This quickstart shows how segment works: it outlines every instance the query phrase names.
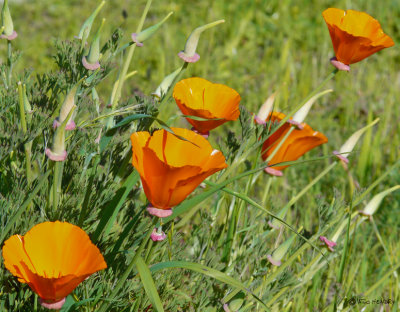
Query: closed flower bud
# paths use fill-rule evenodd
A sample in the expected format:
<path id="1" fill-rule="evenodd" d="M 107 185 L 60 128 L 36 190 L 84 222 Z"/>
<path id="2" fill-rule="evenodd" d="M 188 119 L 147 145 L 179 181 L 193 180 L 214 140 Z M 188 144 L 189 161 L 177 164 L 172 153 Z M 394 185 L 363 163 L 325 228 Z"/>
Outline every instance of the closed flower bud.
<path id="1" fill-rule="evenodd" d="M 294 234 L 277 248 L 277 249 L 274 250 L 272 254 L 267 256 L 267 258 L 270 262 L 272 264 L 276 266 L 280 266 L 282 262 L 281 261 L 284 257 L 292 244 L 296 235 Z"/>
<path id="2" fill-rule="evenodd" d="M 138 34 L 134 33 L 133 32 L 131 36 L 134 43 L 135 42 L 137 46 L 141 47 L 142 45 L 143 47 L 143 42 L 148 39 L 155 34 L 155 33 L 161 26 L 173 13 L 174 12 L 170 12 L 163 20 L 156 24 L 142 31 Z"/>
<path id="3" fill-rule="evenodd" d="M 360 211 L 360 214 L 370 217 L 375 213 L 385 196 L 399 189 L 400 189 L 400 185 L 398 185 L 393 187 L 374 196 L 368 203 L 365 207 L 363 211 Z"/>
<path id="4" fill-rule="evenodd" d="M 305 119 L 309 112 L 312 106 L 318 98 L 324 95 L 333 91 L 332 89 L 328 89 L 317 94 L 310 98 L 294 115 L 292 119 L 292 121 L 294 125 L 298 125 L 298 127 L 302 128 L 301 124 Z"/>
<path id="5" fill-rule="evenodd" d="M 5 39 L 12 40 L 16 38 L 17 34 L 14 29 L 13 23 L 8 5 L 8 0 L 4 0 L 4 2 L 1 14 L 1 24 L 3 28 L 3 32 L 0 36 L 0 38 Z"/>
<path id="6" fill-rule="evenodd" d="M 170 74 L 165 77 L 152 95 L 158 99 L 160 99 L 166 94 L 176 78 L 179 74 L 181 71 L 181 67 L 179 68 Z"/>
<path id="7" fill-rule="evenodd" d="M 219 20 L 199 27 L 194 30 L 189 37 L 186 42 L 184 51 L 182 51 L 177 55 L 186 62 L 192 63 L 197 62 L 200 58 L 199 54 L 196 53 L 196 51 L 200 36 L 202 32 L 221 23 L 225 23 L 225 20 Z"/>
<path id="8" fill-rule="evenodd" d="M 93 39 L 88 55 L 83 57 L 82 59 L 82 63 L 85 68 L 89 70 L 95 70 L 99 68 L 100 66 L 99 60 L 100 58 L 100 34 L 105 21 L 105 19 L 103 19 L 101 24 L 98 30 Z"/>
<path id="9" fill-rule="evenodd" d="M 379 121 L 379 117 L 372 122 L 368 125 L 357 131 L 343 144 L 339 151 L 334 151 L 333 153 L 345 164 L 349 163 L 348 162 L 347 156 L 352 152 L 356 144 L 360 138 L 364 133 L 367 130 L 374 125 Z"/>
<path id="10" fill-rule="evenodd" d="M 261 107 L 256 116 L 255 114 L 254 120 L 259 124 L 264 124 L 265 126 L 267 118 L 272 111 L 274 103 L 275 98 L 276 96 L 276 92 L 269 97 L 268 98 Z"/>
<path id="11" fill-rule="evenodd" d="M 56 128 L 60 126 L 67 118 L 72 108 L 72 107 L 76 107 L 75 104 L 75 99 L 76 93 L 80 84 L 83 80 L 86 77 L 84 77 L 73 86 L 66 96 L 60 110 L 59 116 L 55 119 L 53 124 L 53 128 Z M 74 120 L 73 121 L 73 116 L 72 114 L 70 118 L 68 118 L 68 122 L 66 123 L 65 130 L 74 130 L 76 126 Z"/>
<path id="12" fill-rule="evenodd" d="M 46 154 L 51 160 L 56 161 L 65 161 L 67 157 L 67 153 L 65 147 L 65 128 L 68 121 L 72 115 L 74 110 L 76 107 L 74 104 L 67 117 L 56 130 L 54 135 L 53 140 L 52 148 L 47 148 L 45 152 Z"/>
<path id="13" fill-rule="evenodd" d="M 81 28 L 79 33 L 77 37 L 78 39 L 82 40 L 82 46 L 81 50 L 82 50 L 90 33 L 94 20 L 101 9 L 104 6 L 105 2 L 106 1 L 102 1 L 98 7 L 95 10 L 84 23 Z"/>

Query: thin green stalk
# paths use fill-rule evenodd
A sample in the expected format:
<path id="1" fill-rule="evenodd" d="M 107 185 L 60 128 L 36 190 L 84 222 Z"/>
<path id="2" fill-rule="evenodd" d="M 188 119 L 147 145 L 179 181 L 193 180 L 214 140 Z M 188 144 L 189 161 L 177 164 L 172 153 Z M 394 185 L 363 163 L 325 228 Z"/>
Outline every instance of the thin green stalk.
<path id="1" fill-rule="evenodd" d="M 20 118 L 22 130 L 24 135 L 26 135 L 27 131 L 27 125 L 25 113 L 25 108 L 23 98 L 23 93 L 22 86 L 21 82 L 18 82 L 19 104 L 19 108 Z M 26 173 L 28 184 L 29 185 L 30 184 L 32 180 L 31 161 L 31 142 L 24 144 L 25 155 L 26 169 Z"/>
<path id="2" fill-rule="evenodd" d="M 154 217 L 151 225 L 148 231 L 144 237 L 140 245 L 132 259 L 127 268 L 121 276 L 118 281 L 113 290 L 109 296 L 109 300 L 107 301 L 103 301 L 103 302 L 98 311 L 99 312 L 106 312 L 110 303 L 110 299 L 111 301 L 119 292 L 121 288 L 124 284 L 129 275 L 135 266 L 136 260 L 141 254 L 144 248 L 148 242 L 150 238 L 150 236 L 155 226 L 158 222 L 158 218 Z"/>
<path id="3" fill-rule="evenodd" d="M 340 285 L 342 284 L 345 265 L 346 264 L 347 256 L 349 252 L 350 229 L 350 228 L 352 216 L 353 204 L 353 197 L 351 197 L 350 208 L 348 215 L 348 221 L 347 225 L 346 238 L 344 248 L 344 252 L 343 252 L 340 264 L 339 272 L 338 277 L 338 284 Z M 334 306 L 333 311 L 337 311 L 337 303 L 339 292 L 337 291 L 335 295 L 334 302 Z"/>
<path id="4" fill-rule="evenodd" d="M 8 57 L 7 59 L 8 67 L 7 80 L 7 84 L 6 88 L 9 89 L 7 88 L 11 87 L 12 69 L 13 68 L 12 59 L 12 45 L 10 40 L 8 40 L 7 49 L 7 53 Z"/>
<path id="5" fill-rule="evenodd" d="M 58 161 L 54 164 L 53 184 L 53 189 L 52 187 L 53 195 L 53 200 L 52 204 L 53 208 L 53 212 L 55 216 L 55 214 L 57 210 L 59 202 L 59 194 L 61 191 L 62 170 L 62 162 Z"/>
<path id="6" fill-rule="evenodd" d="M 115 109 L 119 98 L 120 98 L 123 85 L 126 79 L 126 76 L 133 56 L 136 46 L 136 44 L 132 44 L 129 49 L 125 60 L 123 64 L 122 70 L 119 76 L 119 78 L 117 82 L 117 87 L 115 95 L 112 100 L 111 106 L 113 111 Z M 147 0 L 147 2 L 145 8 L 143 12 L 138 26 L 136 30 L 136 33 L 140 33 L 142 29 L 143 25 L 152 2 L 152 0 Z"/>

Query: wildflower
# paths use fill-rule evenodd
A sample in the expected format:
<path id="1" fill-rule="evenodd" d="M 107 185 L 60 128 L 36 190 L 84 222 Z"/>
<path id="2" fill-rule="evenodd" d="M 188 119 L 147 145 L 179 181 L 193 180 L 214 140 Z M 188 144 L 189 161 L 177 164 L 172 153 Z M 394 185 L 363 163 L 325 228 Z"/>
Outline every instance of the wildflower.
<path id="1" fill-rule="evenodd" d="M 269 174 L 279 176 L 283 175 L 282 170 L 290 165 L 277 166 L 273 166 L 282 162 L 294 161 L 296 160 L 310 150 L 329 141 L 322 133 L 315 131 L 308 125 L 302 122 L 301 125 L 301 129 L 294 129 L 290 135 L 288 136 L 279 149 L 268 163 L 268 167 L 264 170 Z M 291 127 L 290 122 L 282 126 L 269 137 L 264 143 L 262 149 L 262 157 L 265 162 L 269 156 L 270 156 Z M 273 112 L 269 117 L 268 121 L 280 123 L 279 122 L 286 117 L 283 113 Z"/>
<path id="2" fill-rule="evenodd" d="M 320 236 L 319 238 L 326 246 L 329 250 L 329 251 L 333 252 L 334 251 L 333 246 L 334 248 L 337 244 L 336 242 L 332 241 L 331 241 L 324 236 Z"/>
<path id="3" fill-rule="evenodd" d="M 165 217 L 172 214 L 171 208 L 177 205 L 181 202 L 206 178 L 214 173 L 227 167 L 223 154 L 217 150 L 213 150 L 209 142 L 200 135 L 190 130 L 179 128 L 172 128 L 172 131 L 181 138 L 177 137 L 171 133 L 165 130 L 158 130 L 151 134 L 148 132 L 136 132 L 131 135 L 132 148 L 133 154 L 132 159 L 132 163 L 140 175 L 144 191 L 151 204 L 147 209 L 150 214 L 161 217 Z"/>
<path id="4" fill-rule="evenodd" d="M 23 236 L 19 235 L 14 235 L 7 240 L 2 249 L 5 267 L 23 283 L 27 283 L 32 290 L 37 293 L 43 306 L 50 309 L 60 309 L 65 301 L 65 297 L 69 294 L 84 280 L 92 274 L 107 267 L 103 257 L 97 247 L 92 244 L 88 235 L 80 228 L 69 223 L 56 221 L 57 222 L 46 222 L 36 225 Z"/>
<path id="5" fill-rule="evenodd" d="M 182 80 L 176 84 L 173 92 L 173 96 L 178 106 L 183 114 L 208 119 L 218 119 L 216 120 L 197 120 L 190 118 L 186 118 L 189 123 L 201 134 L 207 134 L 211 130 L 228 121 L 238 119 L 240 114 L 239 109 L 240 95 L 233 89 L 222 84 L 214 84 L 202 78 L 194 77 Z"/>
<path id="6" fill-rule="evenodd" d="M 358 62 L 371 55 L 383 49 L 394 45 L 393 40 L 387 35 L 383 31 L 378 21 L 366 13 L 352 10 L 345 11 L 340 9 L 333 8 L 329 8 L 322 13 L 328 27 L 336 57 L 331 59 L 331 63 L 340 70 L 350 71 L 349 65 Z"/>

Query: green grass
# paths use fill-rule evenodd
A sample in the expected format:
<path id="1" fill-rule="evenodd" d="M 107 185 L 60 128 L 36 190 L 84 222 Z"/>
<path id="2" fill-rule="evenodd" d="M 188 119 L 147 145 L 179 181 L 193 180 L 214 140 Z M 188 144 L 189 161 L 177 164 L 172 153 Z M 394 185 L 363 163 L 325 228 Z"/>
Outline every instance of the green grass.
<path id="1" fill-rule="evenodd" d="M 53 164 L 44 156 L 44 147 L 52 141 L 51 125 L 66 92 L 84 73 L 79 66 L 78 44 L 72 38 L 100 1 L 44 1 L 9 2 L 18 36 L 11 44 L 22 53 L 14 68 L 12 89 L 0 88 L 0 230 L 2 242 L 13 234 L 24 234 L 37 223 L 58 219 L 81 225 L 105 256 L 109 268 L 83 282 L 68 299 L 67 305 L 79 302 L 68 311 L 98 311 L 103 302 L 111 302 L 105 311 L 143 311 L 160 300 L 165 311 L 223 311 L 223 304 L 228 303 L 232 311 L 264 311 L 263 303 L 272 311 L 333 311 L 334 301 L 355 296 L 367 299 L 391 299 L 397 303 L 387 309 L 396 312 L 400 299 L 397 273 L 400 262 L 399 226 L 400 192 L 394 192 L 385 198 L 370 222 L 359 217 L 352 219 L 347 251 L 344 259 L 348 213 L 363 209 L 373 196 L 400 183 L 400 140 L 399 52 L 400 5 L 395 1 L 289 1 L 154 1 L 144 24 L 145 28 L 159 21 L 172 10 L 173 15 L 142 48 L 136 48 L 129 71 L 136 69 L 138 73 L 125 82 L 119 107 L 127 107 L 130 114 L 118 114 L 115 120 L 137 113 L 156 115 L 165 122 L 179 113 L 173 99 L 169 98 L 159 107 L 153 105 L 149 97 L 165 76 L 183 64 L 176 54 L 184 48 L 187 37 L 195 27 L 220 19 L 227 21 L 203 33 L 197 50 L 201 57 L 199 62 L 189 65 L 182 77 L 197 76 L 232 87 L 241 94 L 242 122 L 229 122 L 211 133 L 210 143 L 228 157 L 232 143 L 227 144 L 228 132 L 232 132 L 240 145 L 250 144 L 256 138 L 254 126 L 245 137 L 245 111 L 256 113 L 267 97 L 278 90 L 275 109 L 288 113 L 319 85 L 332 70 L 329 60 L 333 55 L 330 37 L 321 13 L 328 7 L 365 11 L 379 20 L 384 30 L 397 44 L 351 66 L 350 73 L 340 72 L 324 87 L 335 90 L 317 100 L 306 120 L 311 127 L 325 134 L 330 142 L 302 157 L 299 162 L 286 169 L 282 178 L 272 178 L 261 173 L 248 174 L 251 168 L 263 166 L 257 150 L 226 176 L 216 174 L 210 178 L 205 189 L 199 188 L 175 210 L 178 215 L 162 226 L 169 239 L 156 243 L 144 239 L 152 223 L 145 210 L 146 200 L 137 175 L 130 162 L 130 133 L 149 128 L 149 119 L 135 120 L 110 134 L 111 140 L 101 151 L 94 141 L 106 118 L 97 120 L 107 102 L 123 61 L 121 53 L 109 59 L 104 72 L 96 74 L 79 96 L 77 121 L 84 129 L 71 134 L 67 142 L 68 158 L 63 170 L 60 203 L 55 214 L 49 205 L 53 176 Z M 271 266 L 266 257 L 294 234 L 287 225 L 277 230 L 269 228 L 270 213 L 278 215 L 285 206 L 335 160 L 331 152 L 340 148 L 350 135 L 379 116 L 380 121 L 363 136 L 350 157 L 349 172 L 360 188 L 351 187 L 348 173 L 338 163 L 290 207 L 283 220 L 309 241 L 296 235 L 279 268 Z M 89 42 L 103 17 L 107 19 L 101 39 L 103 45 L 118 26 L 124 33 L 120 45 L 127 43 L 138 24 L 146 2 L 142 1 L 109 1 L 96 19 Z M 38 303 L 38 296 L 10 274 L 1 262 L 0 279 L 0 311 L 44 311 Z M 27 84 L 28 97 L 35 111 L 25 136 L 20 125 L 17 86 L 19 79 Z M 345 224 L 334 253 L 330 253 L 320 244 L 319 235 L 332 237 L 341 224 Z M 24 144 L 32 141 L 33 182 L 29 184 L 26 178 Z M 354 305 L 354 311 L 378 311 L 381 306 L 372 303 Z M 0 63 L 7 63 L 7 44 L 4 40 L 0 42 Z M 189 127 L 183 117 L 172 120 L 171 126 Z M 99 95 L 100 103 L 92 100 L 91 89 L 94 85 Z M 127 277 L 118 292 L 113 293 L 125 271 Z M 233 180 L 222 186 L 224 178 Z M 233 151 L 230 162 L 238 155 Z M 153 127 L 162 127 L 154 121 Z"/>

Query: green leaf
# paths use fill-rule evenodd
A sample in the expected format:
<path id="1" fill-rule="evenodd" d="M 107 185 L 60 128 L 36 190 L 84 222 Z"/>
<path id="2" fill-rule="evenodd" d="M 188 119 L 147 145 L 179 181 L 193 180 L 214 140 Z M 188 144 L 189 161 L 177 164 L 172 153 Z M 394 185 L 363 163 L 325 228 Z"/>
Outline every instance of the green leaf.
<path id="1" fill-rule="evenodd" d="M 132 191 L 133 187 L 137 182 L 139 178 L 137 171 L 133 171 L 125 181 L 121 188 L 118 190 L 112 200 L 102 212 L 102 215 L 99 223 L 93 236 L 93 241 L 97 241 L 100 237 L 104 230 L 103 236 L 106 237 L 109 233 L 118 213 L 125 201 L 130 192 Z"/>
<path id="2" fill-rule="evenodd" d="M 267 309 L 268 309 L 264 302 L 260 299 L 249 289 L 244 285 L 240 282 L 224 273 L 214 269 L 201 264 L 189 262 L 181 261 L 172 261 L 168 262 L 157 263 L 149 268 L 152 273 L 168 268 L 179 268 L 191 270 L 208 276 L 213 278 L 219 281 L 246 292 L 250 294 L 260 303 Z"/>
<path id="3" fill-rule="evenodd" d="M 159 296 L 152 277 L 151 272 L 146 264 L 143 259 L 139 256 L 137 258 L 135 263 L 141 279 L 144 288 L 152 304 L 154 309 L 159 312 L 163 312 L 164 310 Z"/>

